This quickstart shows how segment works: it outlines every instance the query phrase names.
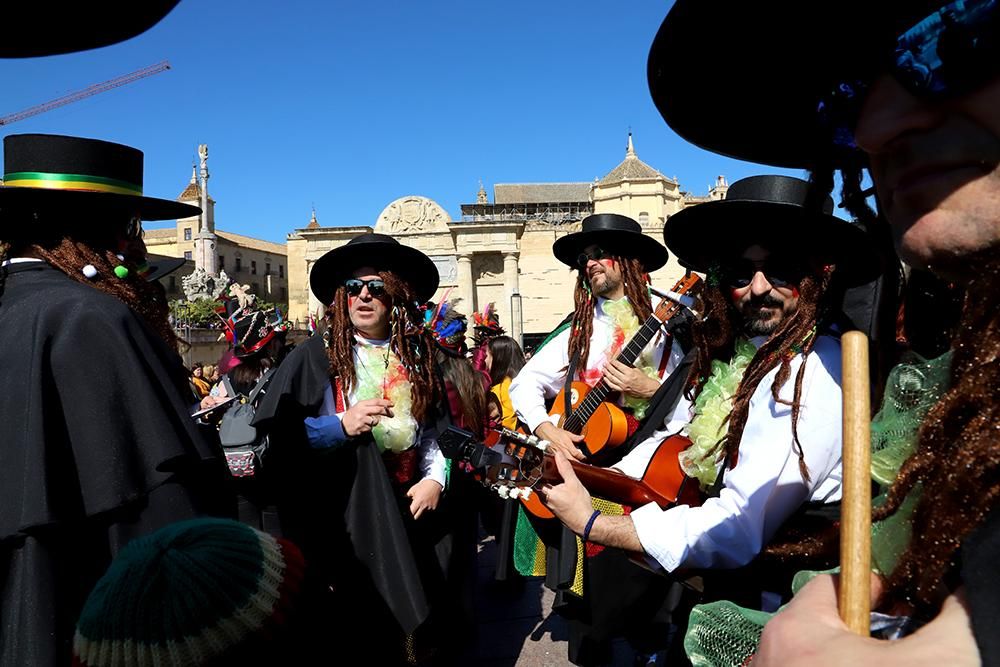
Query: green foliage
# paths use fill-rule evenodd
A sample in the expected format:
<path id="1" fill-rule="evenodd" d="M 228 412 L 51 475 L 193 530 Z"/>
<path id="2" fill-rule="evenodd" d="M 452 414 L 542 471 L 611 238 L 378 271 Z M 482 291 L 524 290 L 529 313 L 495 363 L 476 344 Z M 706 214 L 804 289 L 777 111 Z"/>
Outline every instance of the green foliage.
<path id="1" fill-rule="evenodd" d="M 181 328 L 185 327 L 198 328 L 217 328 L 221 327 L 221 321 L 216 314 L 218 308 L 222 308 L 222 301 L 203 298 L 192 302 L 182 299 L 170 301 L 170 312 L 176 327 Z M 283 315 L 287 315 L 287 305 L 258 300 L 253 309 L 269 311 L 279 308 Z"/>
<path id="2" fill-rule="evenodd" d="M 221 322 L 216 314 L 216 308 L 220 306 L 221 302 L 217 300 L 203 298 L 192 302 L 185 299 L 179 299 L 170 302 L 170 312 L 176 327 L 209 328 L 216 328 Z"/>

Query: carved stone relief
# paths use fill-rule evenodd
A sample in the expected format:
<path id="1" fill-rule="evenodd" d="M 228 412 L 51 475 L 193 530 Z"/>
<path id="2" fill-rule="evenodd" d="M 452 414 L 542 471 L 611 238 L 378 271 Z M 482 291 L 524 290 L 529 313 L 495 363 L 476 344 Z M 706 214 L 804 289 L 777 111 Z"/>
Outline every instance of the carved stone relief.
<path id="1" fill-rule="evenodd" d="M 447 224 L 451 219 L 441 206 L 426 197 L 412 196 L 398 199 L 389 204 L 378 217 L 374 232 L 391 235 L 436 232 L 448 233 Z"/>
<path id="2" fill-rule="evenodd" d="M 490 253 L 486 254 L 478 254 L 474 256 L 474 269 L 473 273 L 476 283 L 482 282 L 486 283 L 497 282 L 502 282 L 503 278 L 503 260 L 501 255 L 497 253 Z"/>
<path id="3" fill-rule="evenodd" d="M 454 256 L 432 256 L 431 258 L 438 270 L 441 284 L 453 284 L 457 282 L 458 278 L 457 273 L 457 258 Z"/>

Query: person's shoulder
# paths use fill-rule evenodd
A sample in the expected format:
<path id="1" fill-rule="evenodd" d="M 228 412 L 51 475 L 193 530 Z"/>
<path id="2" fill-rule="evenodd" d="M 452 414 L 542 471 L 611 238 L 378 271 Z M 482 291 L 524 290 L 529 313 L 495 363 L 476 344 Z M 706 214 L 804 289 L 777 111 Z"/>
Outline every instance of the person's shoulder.
<path id="1" fill-rule="evenodd" d="M 840 337 L 836 335 L 826 334 L 820 334 L 817 338 L 812 351 L 816 354 L 822 356 L 835 356 L 839 358 L 841 354 L 841 344 Z"/>
<path id="2" fill-rule="evenodd" d="M 122 301 L 90 285 L 74 280 L 62 273 L 54 270 L 48 270 L 39 273 L 38 279 L 25 287 L 26 291 L 22 296 L 18 311 L 20 319 L 38 320 L 43 328 L 52 328 L 55 334 L 73 333 L 78 327 L 113 332 L 121 331 L 122 327 L 137 322 L 138 315 Z"/>
<path id="3" fill-rule="evenodd" d="M 842 373 L 842 351 L 839 336 L 824 334 L 818 336 L 810 354 L 809 365 L 813 367 L 811 371 L 806 371 L 813 376 L 813 382 L 819 382 L 839 389 Z"/>

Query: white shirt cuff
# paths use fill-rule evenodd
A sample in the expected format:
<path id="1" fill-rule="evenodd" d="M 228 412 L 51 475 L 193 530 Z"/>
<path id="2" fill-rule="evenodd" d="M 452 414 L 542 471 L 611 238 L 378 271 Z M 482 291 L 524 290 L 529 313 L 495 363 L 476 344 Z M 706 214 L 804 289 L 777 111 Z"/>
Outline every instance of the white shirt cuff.
<path id="1" fill-rule="evenodd" d="M 664 519 L 667 512 L 684 512 L 688 506 L 679 506 L 666 510 L 661 509 L 656 503 L 650 503 L 630 512 L 630 516 L 633 522 L 637 534 L 645 552 L 657 562 L 666 572 L 671 572 L 679 567 L 683 559 L 683 555 L 686 545 L 681 542 L 672 546 L 668 527 L 664 525 Z"/>

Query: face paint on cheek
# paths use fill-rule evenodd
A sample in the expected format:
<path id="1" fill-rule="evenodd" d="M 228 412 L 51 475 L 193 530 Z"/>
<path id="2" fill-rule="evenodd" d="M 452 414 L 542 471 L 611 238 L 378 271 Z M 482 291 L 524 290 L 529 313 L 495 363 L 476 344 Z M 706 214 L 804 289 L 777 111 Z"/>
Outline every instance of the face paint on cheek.
<path id="1" fill-rule="evenodd" d="M 731 289 L 730 296 L 731 301 L 735 303 L 739 301 L 742 295 L 743 289 L 737 288 L 733 288 L 735 289 Z"/>
<path id="2" fill-rule="evenodd" d="M 801 295 L 797 287 L 792 287 L 791 290 L 792 296 L 793 298 L 797 298 Z"/>

